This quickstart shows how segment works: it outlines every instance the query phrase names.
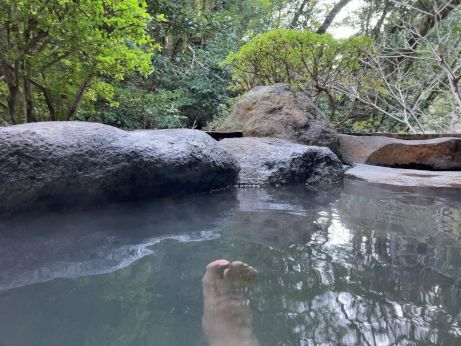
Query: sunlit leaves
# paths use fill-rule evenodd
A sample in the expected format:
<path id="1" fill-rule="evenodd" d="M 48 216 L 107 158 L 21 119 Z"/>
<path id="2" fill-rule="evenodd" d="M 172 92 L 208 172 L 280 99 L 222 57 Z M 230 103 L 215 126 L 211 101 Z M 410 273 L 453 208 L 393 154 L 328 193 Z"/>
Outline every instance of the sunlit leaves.
<path id="1" fill-rule="evenodd" d="M 88 98 L 92 99 L 96 98 L 96 94 L 105 98 L 111 97 L 114 93 L 106 92 L 99 93 L 98 80 L 106 78 L 121 80 L 131 73 L 138 72 L 145 76 L 152 72 L 151 55 L 160 46 L 153 43 L 147 29 L 148 22 L 152 18 L 147 12 L 147 3 L 143 0 L 82 0 L 78 1 L 62 0 L 4 0 L 0 6 L 0 48 L 5 55 L 6 64 L 17 70 L 19 76 L 23 78 L 22 66 L 28 66 L 29 79 L 41 84 L 50 92 L 57 106 L 64 105 L 75 99 L 85 80 L 91 75 L 92 81 L 83 91 L 89 91 Z M 62 111 L 62 117 L 66 117 L 65 105 Z M 162 21 L 166 19 L 158 15 L 157 20 Z M 43 91 L 35 89 L 36 94 Z"/>

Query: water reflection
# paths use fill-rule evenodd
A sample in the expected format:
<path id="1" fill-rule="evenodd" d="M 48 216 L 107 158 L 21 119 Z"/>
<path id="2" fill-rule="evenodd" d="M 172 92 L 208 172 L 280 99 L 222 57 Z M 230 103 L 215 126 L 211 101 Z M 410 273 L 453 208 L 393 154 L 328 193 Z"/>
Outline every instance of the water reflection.
<path id="1" fill-rule="evenodd" d="M 46 214 L 29 214 L 19 217 L 0 220 L 0 290 L 17 287 L 64 277 L 72 278 L 113 272 L 126 267 L 147 255 L 153 254 L 150 247 L 165 239 L 173 239 L 182 242 L 201 241 L 213 239 L 219 236 L 220 227 L 234 210 L 237 203 L 234 192 L 230 191 L 223 194 L 206 194 L 183 199 L 166 199 L 148 203 L 120 205 L 90 211 L 58 212 Z"/>
<path id="2" fill-rule="evenodd" d="M 11 220 L 0 223 L 0 283 L 4 289 L 0 294 L 0 345 L 97 345 L 205 345 L 201 327 L 202 305 L 201 279 L 205 265 L 216 258 L 240 259 L 256 267 L 260 273 L 250 293 L 254 331 L 262 345 L 458 345 L 461 335 L 461 197 L 449 192 L 419 190 L 399 191 L 360 182 L 348 182 L 343 189 L 316 194 L 308 193 L 299 188 L 277 189 L 245 189 L 148 205 L 124 206 L 109 210 L 49 218 L 45 216 L 24 221 Z M 65 274 L 72 264 L 80 268 L 70 275 Z M 143 257 L 138 254 L 140 248 L 150 254 Z M 58 279 L 37 284 L 41 281 L 67 277 L 74 279 Z"/>
<path id="3" fill-rule="evenodd" d="M 371 345 L 407 344 L 413 342 L 424 344 L 455 344 L 461 336 L 461 265 L 461 240 L 459 236 L 460 200 L 452 197 L 441 198 L 423 197 L 412 192 L 394 192 L 375 186 L 368 186 L 358 182 L 353 182 L 346 185 L 341 197 L 326 210 L 317 212 L 317 217 L 312 221 L 312 213 L 308 213 L 309 219 L 305 234 L 307 238 L 305 244 L 295 243 L 286 247 L 277 242 L 270 244 L 273 250 L 260 265 L 267 261 L 272 271 L 254 294 L 257 310 L 266 319 L 265 325 L 281 326 L 275 330 L 259 330 L 269 343 L 289 328 L 292 333 L 291 342 L 339 344 L 354 345 L 358 344 Z M 290 312 L 290 320 L 283 326 L 277 323 L 286 311 Z M 264 239 L 274 239 L 266 234 Z M 293 225 L 284 221 L 289 228 Z M 280 297 L 279 301 L 270 297 Z"/>

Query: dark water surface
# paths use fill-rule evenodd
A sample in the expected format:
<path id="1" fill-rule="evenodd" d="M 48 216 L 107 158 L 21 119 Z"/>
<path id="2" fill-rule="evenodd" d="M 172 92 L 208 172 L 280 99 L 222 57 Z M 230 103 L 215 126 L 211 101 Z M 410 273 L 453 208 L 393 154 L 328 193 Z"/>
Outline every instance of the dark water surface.
<path id="1" fill-rule="evenodd" d="M 263 189 L 241 189 L 205 195 L 137 204 L 120 205 L 89 211 L 52 213 L 0 220 L 0 346 L 147 345 L 206 345 L 201 327 L 202 303 L 201 279 L 205 265 L 216 258 L 238 259 L 246 261 L 258 269 L 259 275 L 251 290 L 254 332 L 262 345 L 461 345 L 461 193 L 425 190 L 402 191 L 350 180 L 342 189 L 316 194 L 308 193 L 299 188 Z"/>

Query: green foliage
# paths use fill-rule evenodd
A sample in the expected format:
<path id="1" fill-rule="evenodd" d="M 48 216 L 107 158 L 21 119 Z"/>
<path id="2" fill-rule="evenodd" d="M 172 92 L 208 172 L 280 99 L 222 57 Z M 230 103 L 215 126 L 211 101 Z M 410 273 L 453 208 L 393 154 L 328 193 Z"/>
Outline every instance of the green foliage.
<path id="1" fill-rule="evenodd" d="M 155 87 L 156 90 L 168 90 L 173 91 L 181 95 L 177 104 L 179 113 L 186 118 L 188 127 L 195 126 L 201 128 L 218 113 L 221 108 L 227 101 L 231 94 L 228 89 L 228 85 L 230 80 L 230 73 L 219 67 L 219 52 L 214 52 L 210 46 L 207 50 L 198 47 L 189 46 L 191 48 L 181 54 L 177 54 L 173 60 L 169 56 L 161 55 L 157 56 L 154 61 L 154 65 L 158 72 L 150 78 L 147 83 Z"/>
<path id="2" fill-rule="evenodd" d="M 151 31 L 163 48 L 161 52 L 153 58 L 153 64 L 157 72 L 146 80 L 136 82 L 138 86 L 154 94 L 160 91 L 168 90 L 180 94 L 177 105 L 179 114 L 187 119 L 186 126 L 201 128 L 221 114 L 222 110 L 226 108 L 230 98 L 236 95 L 228 87 L 231 80 L 231 74 L 228 68 L 220 64 L 230 51 L 238 49 L 242 43 L 243 37 L 264 28 L 262 21 L 266 16 L 269 5 L 267 1 L 257 0 L 246 1 L 236 0 L 223 2 L 201 1 L 197 2 L 160 0 L 149 2 L 149 10 L 153 13 L 161 13 L 165 15 L 166 21 L 152 23 Z"/>
<path id="3" fill-rule="evenodd" d="M 21 95 L 28 98 L 27 102 L 36 102 L 41 99 L 39 95 L 46 95 L 51 99 L 50 116 L 60 119 L 71 119 L 86 93 L 93 86 L 89 96 L 94 99 L 99 96 L 109 100 L 114 94 L 110 87 L 103 87 L 99 80 L 109 77 L 114 80 L 122 80 L 127 75 L 136 71 L 147 76 L 152 70 L 150 59 L 153 49 L 159 47 L 153 44 L 146 27 L 151 17 L 146 11 L 146 4 L 144 0 L 82 0 L 77 2 L 69 0 L 3 0 L 0 6 L 0 59 L 4 81 L 8 88 L 6 104 L 12 102 L 15 107 Z M 22 87 L 23 83 L 30 83 L 33 94 L 27 95 L 26 86 Z M 14 109 L 7 109 L 14 123 L 16 114 Z M 24 114 L 25 120 L 32 115 Z M 28 113 L 34 110 L 29 106 Z"/>
<path id="4" fill-rule="evenodd" d="M 423 1 L 407 0 L 403 2 L 368 0 L 345 15 L 345 10 L 333 21 L 326 21 L 330 14 L 335 17 L 335 2 L 324 0 L 81 0 L 2 0 L 0 4 L 0 124 L 50 120 L 91 119 L 125 128 L 186 127 L 209 128 L 216 126 L 228 112 L 232 98 L 258 84 L 285 82 L 305 92 L 324 112 L 328 112 L 334 125 L 342 131 L 404 131 L 422 128 L 433 131 L 445 131 L 456 128 L 461 122 L 460 66 L 460 0 Z M 329 34 L 313 34 L 326 23 L 330 32 L 337 24 L 346 25 L 364 35 L 342 40 L 335 39 Z M 382 56 L 387 57 L 379 70 L 369 58 L 382 62 Z M 438 16 L 430 15 L 438 6 L 444 8 Z M 400 101 L 394 95 L 398 88 L 403 93 Z M 416 114 L 408 120 L 408 109 Z M 371 45 L 374 53 L 365 56 Z M 454 71 L 452 76 L 446 71 L 448 66 Z M 457 5 L 442 7 L 447 2 Z"/>
<path id="5" fill-rule="evenodd" d="M 338 82 L 361 70 L 360 58 L 365 55 L 370 45 L 370 40 L 365 37 L 355 37 L 345 40 L 336 40 L 330 35 L 321 35 L 305 31 L 278 29 L 257 36 L 247 44 L 243 45 L 239 51 L 228 56 L 223 63 L 231 65 L 234 71 L 233 76 L 234 83 L 233 87 L 240 91 L 246 91 L 257 85 L 268 85 L 276 83 L 288 83 L 298 89 L 302 90 L 312 97 L 317 99 L 323 95 L 327 95 L 332 119 L 334 118 L 336 107 L 337 97 L 332 87 Z"/>
<path id="6" fill-rule="evenodd" d="M 150 93 L 138 88 L 131 86 L 124 86 L 116 89 L 115 95 L 111 102 L 100 100 L 93 106 L 84 107 L 78 114 L 77 120 L 95 121 L 126 129 L 176 128 L 184 126 L 186 119 L 180 115 L 178 110 L 180 102 L 179 98 L 182 94 L 169 91 L 160 90 L 155 93 Z"/>
<path id="7" fill-rule="evenodd" d="M 278 29 L 258 36 L 248 43 L 242 46 L 238 52 L 230 54 L 224 62 L 234 68 L 233 78 L 235 82 L 234 86 L 240 90 L 248 90 L 258 84 L 266 85 L 280 82 L 291 83 L 301 87 L 320 88 L 331 82 L 360 70 L 359 58 L 364 55 L 370 44 L 369 38 L 361 37 L 355 37 L 345 40 L 336 40 L 330 35 L 320 35 L 305 31 Z"/>

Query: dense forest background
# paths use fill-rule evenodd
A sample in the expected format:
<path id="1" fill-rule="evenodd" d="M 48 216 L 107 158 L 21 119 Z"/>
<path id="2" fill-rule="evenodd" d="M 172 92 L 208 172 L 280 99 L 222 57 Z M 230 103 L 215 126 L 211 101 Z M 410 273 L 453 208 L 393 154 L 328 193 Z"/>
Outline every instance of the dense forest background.
<path id="1" fill-rule="evenodd" d="M 233 99 L 256 85 L 286 82 L 308 94 L 340 131 L 451 132 L 461 129 L 461 0 L 146 0 L 1 0 L 0 5 L 0 125 L 52 120 L 77 120 L 96 121 L 127 129 L 184 127 L 213 129 L 229 113 Z"/>

